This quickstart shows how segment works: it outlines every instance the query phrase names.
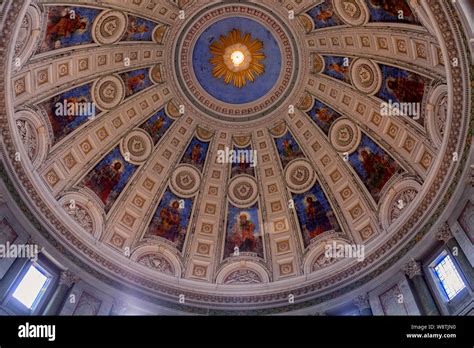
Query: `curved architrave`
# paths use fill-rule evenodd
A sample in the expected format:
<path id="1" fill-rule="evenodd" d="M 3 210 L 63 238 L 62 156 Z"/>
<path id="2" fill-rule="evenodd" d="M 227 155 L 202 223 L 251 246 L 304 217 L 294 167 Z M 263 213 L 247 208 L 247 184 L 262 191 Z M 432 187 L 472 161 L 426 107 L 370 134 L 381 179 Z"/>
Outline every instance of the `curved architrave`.
<path id="1" fill-rule="evenodd" d="M 352 58 L 359 58 L 370 59 L 399 66 L 434 79 L 442 79 L 446 77 L 445 67 L 440 63 L 436 53 L 439 44 L 433 36 L 423 31 L 405 28 L 399 24 L 386 23 L 382 26 L 378 23 L 370 23 L 366 26 L 342 28 L 338 27 L 330 27 L 323 31 L 311 33 L 306 39 L 313 52 L 325 55 L 337 55 Z M 396 43 L 400 40 L 407 48 L 401 52 Z M 328 44 L 328 37 L 339 45 Z M 361 43 L 363 37 L 366 42 L 364 47 Z M 326 44 L 319 44 L 322 39 Z"/>

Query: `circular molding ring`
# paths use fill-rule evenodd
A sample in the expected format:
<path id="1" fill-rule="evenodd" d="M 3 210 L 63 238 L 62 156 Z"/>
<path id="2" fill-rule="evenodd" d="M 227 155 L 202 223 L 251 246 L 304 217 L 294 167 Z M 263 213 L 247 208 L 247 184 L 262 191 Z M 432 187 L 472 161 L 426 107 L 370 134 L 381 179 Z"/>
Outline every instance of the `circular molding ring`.
<path id="1" fill-rule="evenodd" d="M 354 61 L 351 65 L 350 72 L 351 80 L 356 89 L 364 93 L 371 95 L 375 94 L 381 87 L 382 83 L 382 74 L 380 69 L 378 65 L 371 61 L 367 59 L 362 58 Z"/>
<path id="2" fill-rule="evenodd" d="M 134 164 L 140 164 L 146 161 L 150 155 L 153 149 L 153 142 L 149 134 L 144 131 L 140 129 L 135 129 L 126 135 L 123 139 L 120 145 L 120 149 L 122 154 L 127 162 Z"/>
<path id="3" fill-rule="evenodd" d="M 293 192 L 298 193 L 302 193 L 306 191 L 313 185 L 316 178 L 315 173 L 311 165 L 308 161 L 299 159 L 292 162 L 286 167 L 285 172 L 285 181 L 287 185 Z"/>
<path id="4" fill-rule="evenodd" d="M 109 110 L 117 106 L 124 100 L 125 96 L 125 86 L 123 81 L 119 77 L 114 75 L 109 75 L 111 76 L 106 76 L 94 82 L 92 89 L 92 97 L 94 102 L 100 109 L 105 110 Z"/>
<path id="5" fill-rule="evenodd" d="M 343 21 L 348 24 L 354 26 L 359 26 L 367 23 L 370 16 L 368 9 L 364 2 L 359 0 L 334 0 L 333 3 L 336 11 Z"/>
<path id="6" fill-rule="evenodd" d="M 173 192 L 179 196 L 184 198 L 188 198 L 194 196 L 199 189 L 201 182 L 201 174 L 194 166 L 186 164 L 182 164 L 175 169 L 171 177 L 171 188 Z"/>
<path id="7" fill-rule="evenodd" d="M 93 24 L 92 31 L 92 36 L 94 41 L 99 44 L 104 45 L 113 44 L 120 40 L 126 30 L 128 26 L 128 18 L 123 12 L 115 10 L 110 10 L 102 12 L 98 15 Z"/>
<path id="8" fill-rule="evenodd" d="M 340 118 L 334 122 L 329 131 L 329 136 L 331 143 L 338 152 L 343 153 L 350 153 L 354 152 L 357 148 L 360 142 L 361 138 L 361 132 L 359 127 L 355 123 L 350 120 L 346 118 Z"/>
<path id="9" fill-rule="evenodd" d="M 239 175 L 230 182 L 229 187 L 229 199 L 236 207 L 243 208 L 249 207 L 251 205 L 255 202 L 258 196 L 258 187 L 256 182 L 254 178 L 250 176 L 246 175 Z"/>

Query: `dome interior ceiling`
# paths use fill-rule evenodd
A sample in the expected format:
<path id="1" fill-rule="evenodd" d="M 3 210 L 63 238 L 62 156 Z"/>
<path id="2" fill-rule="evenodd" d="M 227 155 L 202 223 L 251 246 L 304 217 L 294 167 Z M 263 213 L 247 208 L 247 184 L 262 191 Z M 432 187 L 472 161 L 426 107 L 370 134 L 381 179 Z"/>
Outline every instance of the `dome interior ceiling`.
<path id="1" fill-rule="evenodd" d="M 435 5 L 403 0 L 249 1 L 124 1 L 78 2 L 38 0 L 17 8 L 23 19 L 12 54 L 10 130 L 25 173 L 19 180 L 49 231 L 115 280 L 153 292 L 165 301 L 175 291 L 225 296 L 239 293 L 250 296 L 257 290 L 281 300 L 277 295 L 296 288 L 315 296 L 332 284 L 341 284 L 376 269 L 413 239 L 434 212 L 435 198 L 454 174 L 445 166 L 458 165 L 445 157 L 455 151 L 462 163 L 462 112 L 457 136 L 452 133 L 446 61 L 446 44 L 430 22 L 429 11 L 440 11 Z M 328 254 L 328 246 L 351 246 L 365 253 L 364 261 Z M 198 307 L 208 300 L 195 300 Z"/>

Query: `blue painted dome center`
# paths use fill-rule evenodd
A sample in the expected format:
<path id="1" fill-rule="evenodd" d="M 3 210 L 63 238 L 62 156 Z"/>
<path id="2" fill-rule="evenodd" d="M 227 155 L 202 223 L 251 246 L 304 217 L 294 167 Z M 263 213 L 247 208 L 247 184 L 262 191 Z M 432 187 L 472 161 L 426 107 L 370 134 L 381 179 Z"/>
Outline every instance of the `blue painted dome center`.
<path id="1" fill-rule="evenodd" d="M 194 73 L 199 83 L 205 91 L 218 100 L 230 104 L 244 104 L 253 102 L 266 95 L 275 85 L 279 78 L 281 72 L 282 62 L 281 52 L 278 44 L 275 38 L 270 31 L 261 24 L 256 21 L 243 17 L 234 17 L 220 20 L 214 23 L 204 30 L 198 39 L 194 47 L 193 54 L 193 65 Z M 263 44 L 263 48 L 258 52 L 263 54 L 264 58 L 260 61 L 264 67 L 264 71 L 259 75 L 255 75 L 254 81 L 247 81 L 245 85 L 239 88 L 232 83 L 226 83 L 223 78 L 218 78 L 213 75 L 213 70 L 215 65 L 211 63 L 211 59 L 216 56 L 211 53 L 210 47 L 214 42 L 219 41 L 221 36 L 226 37 L 234 30 L 239 30 L 243 36 L 247 34 L 251 35 L 251 38 L 259 41 Z"/>

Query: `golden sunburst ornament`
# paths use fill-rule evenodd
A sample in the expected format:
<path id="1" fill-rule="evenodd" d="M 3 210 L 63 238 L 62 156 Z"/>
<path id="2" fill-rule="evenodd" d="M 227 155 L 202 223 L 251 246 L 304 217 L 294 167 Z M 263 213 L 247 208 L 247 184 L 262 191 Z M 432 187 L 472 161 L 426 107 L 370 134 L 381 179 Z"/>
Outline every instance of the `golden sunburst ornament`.
<path id="1" fill-rule="evenodd" d="M 220 36 L 219 40 L 213 42 L 210 46 L 210 51 L 213 56 L 209 61 L 214 67 L 212 72 L 213 76 L 219 79 L 223 77 L 226 84 L 233 83 L 236 87 L 241 88 L 246 85 L 247 80 L 253 82 L 255 78 L 265 72 L 265 68 L 261 61 L 267 57 L 261 51 L 264 47 L 263 42 L 256 39 L 252 39 L 251 34 L 248 33 L 243 36 L 239 29 L 234 29 L 226 36 Z"/>

